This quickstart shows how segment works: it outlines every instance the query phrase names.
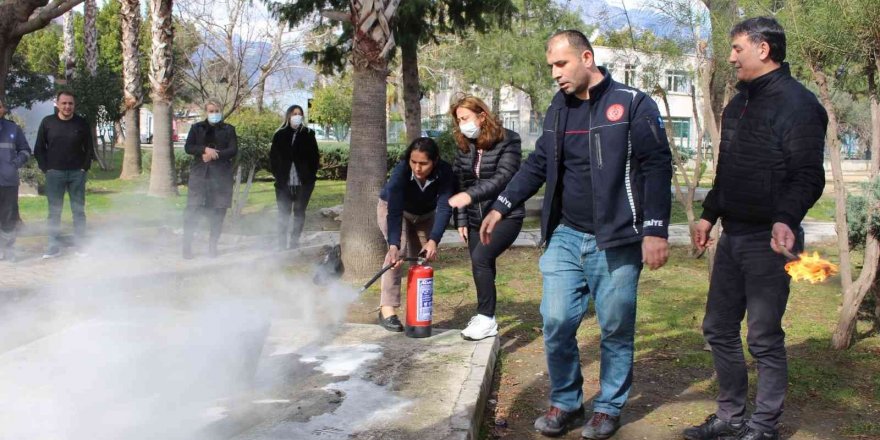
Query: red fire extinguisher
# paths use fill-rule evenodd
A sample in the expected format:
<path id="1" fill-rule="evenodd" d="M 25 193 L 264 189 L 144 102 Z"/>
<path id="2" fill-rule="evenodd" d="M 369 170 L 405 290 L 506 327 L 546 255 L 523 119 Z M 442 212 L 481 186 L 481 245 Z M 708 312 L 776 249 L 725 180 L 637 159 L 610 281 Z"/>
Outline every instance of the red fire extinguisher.
<path id="1" fill-rule="evenodd" d="M 433 269 L 422 260 L 409 267 L 407 287 L 407 307 L 405 333 L 407 337 L 418 338 L 431 337 L 431 330 L 433 306 Z"/>

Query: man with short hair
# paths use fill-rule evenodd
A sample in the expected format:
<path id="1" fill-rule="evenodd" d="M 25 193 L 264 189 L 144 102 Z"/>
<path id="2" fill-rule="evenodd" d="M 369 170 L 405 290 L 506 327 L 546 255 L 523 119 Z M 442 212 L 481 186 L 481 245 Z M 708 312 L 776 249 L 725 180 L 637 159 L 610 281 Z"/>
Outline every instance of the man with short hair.
<path id="1" fill-rule="evenodd" d="M 31 151 L 24 134 L 20 127 L 12 121 L 6 119 L 7 109 L 4 102 L 0 98 L 0 260 L 14 261 L 15 257 L 13 247 L 16 237 L 16 229 L 18 221 L 18 204 L 19 176 L 18 169 L 25 165 L 31 155 Z"/>
<path id="2" fill-rule="evenodd" d="M 533 152 L 494 203 L 481 226 L 481 240 L 486 244 L 500 219 L 538 191 L 546 183 L 542 219 L 542 238 L 547 247 L 539 262 L 543 278 L 542 314 L 545 349 L 550 381 L 550 409 L 535 422 L 535 428 L 544 435 L 558 436 L 584 421 L 583 379 L 576 333 L 592 298 L 601 332 L 600 353 L 600 391 L 593 401 L 593 415 L 583 427 L 582 436 L 591 439 L 609 439 L 620 427 L 620 415 L 632 386 L 637 286 L 643 263 L 653 270 L 665 265 L 668 255 L 668 224 L 671 206 L 671 155 L 664 127 L 656 103 L 645 93 L 612 80 L 609 71 L 597 66 L 591 45 L 581 31 L 569 30 L 556 33 L 547 43 L 546 58 L 559 89 L 546 113 L 542 135 Z"/>
<path id="3" fill-rule="evenodd" d="M 47 249 L 42 258 L 53 258 L 61 255 L 60 233 L 65 192 L 69 197 L 73 218 L 75 241 L 78 255 L 84 255 L 81 247 L 83 243 L 86 229 L 85 198 L 86 175 L 90 167 L 93 154 L 93 142 L 90 125 L 85 119 L 75 114 L 75 97 L 72 92 L 62 91 L 57 94 L 55 104 L 57 112 L 44 118 L 39 126 L 34 151 L 40 169 L 46 174 L 46 192 L 49 208 L 48 219 L 49 237 Z"/>
<path id="4" fill-rule="evenodd" d="M 822 194 L 825 183 L 823 161 L 827 114 L 814 95 L 794 78 L 785 62 L 786 43 L 784 30 L 774 18 L 759 17 L 746 20 L 734 26 L 730 33 L 731 47 L 729 61 L 736 69 L 738 93 L 724 109 L 717 174 L 712 188 L 703 203 L 704 211 L 696 228 L 695 245 L 705 249 L 712 226 L 720 217 L 724 228 L 717 247 L 703 325 L 704 334 L 711 347 L 719 385 L 716 411 L 701 425 L 686 429 L 682 434 L 688 440 L 712 440 L 723 437 L 745 440 L 774 440 L 780 438 L 777 429 L 788 382 L 786 353 L 782 320 L 789 294 L 790 280 L 784 269 L 787 260 L 783 251 L 797 252 L 803 248 L 803 231 L 800 224 L 807 212 Z M 742 320 L 747 311 L 748 347 L 757 364 L 758 377 L 755 409 L 750 419 L 745 416 L 748 380 L 740 332 Z"/>

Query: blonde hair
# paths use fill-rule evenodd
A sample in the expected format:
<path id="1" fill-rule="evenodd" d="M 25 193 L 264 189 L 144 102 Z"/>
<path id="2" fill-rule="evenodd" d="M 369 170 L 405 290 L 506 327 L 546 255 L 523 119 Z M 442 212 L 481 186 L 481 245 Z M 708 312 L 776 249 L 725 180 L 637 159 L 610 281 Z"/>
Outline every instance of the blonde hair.
<path id="1" fill-rule="evenodd" d="M 477 149 L 487 150 L 492 148 L 495 144 L 504 139 L 505 132 L 499 120 L 489 109 L 486 103 L 481 99 L 471 95 L 460 95 L 458 99 L 450 106 L 450 115 L 453 121 L 453 135 L 460 151 L 465 153 L 469 151 L 470 140 L 463 135 L 460 130 L 457 119 L 457 110 L 460 108 L 468 109 L 478 115 L 483 114 L 485 117 L 481 125 L 479 134 L 474 143 Z"/>

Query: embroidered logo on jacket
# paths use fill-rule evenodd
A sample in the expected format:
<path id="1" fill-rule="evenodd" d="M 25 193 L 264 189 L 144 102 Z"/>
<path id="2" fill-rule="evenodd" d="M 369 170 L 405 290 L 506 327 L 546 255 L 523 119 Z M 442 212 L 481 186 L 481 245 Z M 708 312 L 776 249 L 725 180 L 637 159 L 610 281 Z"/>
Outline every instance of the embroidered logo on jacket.
<path id="1" fill-rule="evenodd" d="M 643 226 L 646 227 L 663 227 L 665 221 L 661 220 L 652 219 L 650 220 L 646 220 L 643 222 Z"/>
<path id="2" fill-rule="evenodd" d="M 619 121 L 623 117 L 624 111 L 624 107 L 620 104 L 613 104 L 606 109 L 606 117 L 609 122 L 615 122 Z"/>

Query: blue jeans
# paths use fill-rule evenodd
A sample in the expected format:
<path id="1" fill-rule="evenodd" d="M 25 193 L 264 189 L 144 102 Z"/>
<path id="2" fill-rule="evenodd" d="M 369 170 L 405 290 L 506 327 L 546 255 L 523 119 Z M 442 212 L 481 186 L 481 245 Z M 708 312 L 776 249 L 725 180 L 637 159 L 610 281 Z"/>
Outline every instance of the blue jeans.
<path id="1" fill-rule="evenodd" d="M 580 366 L 580 358 L 576 334 L 582 319 L 588 308 L 590 297 L 594 299 L 597 318 L 601 331 L 600 356 L 600 391 L 592 404 L 595 411 L 617 416 L 625 404 L 632 385 L 637 288 L 641 267 L 641 246 L 640 242 L 599 251 L 594 235 L 580 232 L 561 224 L 553 233 L 547 249 L 539 261 L 543 279 L 543 295 L 540 309 L 543 317 L 543 334 L 551 387 L 550 403 L 564 411 L 574 411 L 583 403 L 583 378 Z"/>
<path id="2" fill-rule="evenodd" d="M 64 194 L 68 193 L 73 217 L 74 231 L 76 242 L 81 242 L 84 238 L 86 226 L 85 201 L 86 171 L 80 170 L 51 170 L 46 171 L 46 186 L 45 190 L 49 205 L 48 222 L 49 233 L 48 248 L 48 253 L 54 253 L 60 250 L 61 217 L 64 204 Z"/>

